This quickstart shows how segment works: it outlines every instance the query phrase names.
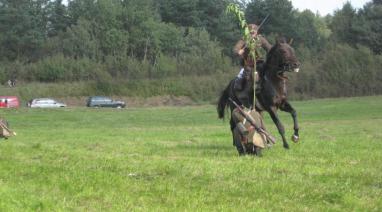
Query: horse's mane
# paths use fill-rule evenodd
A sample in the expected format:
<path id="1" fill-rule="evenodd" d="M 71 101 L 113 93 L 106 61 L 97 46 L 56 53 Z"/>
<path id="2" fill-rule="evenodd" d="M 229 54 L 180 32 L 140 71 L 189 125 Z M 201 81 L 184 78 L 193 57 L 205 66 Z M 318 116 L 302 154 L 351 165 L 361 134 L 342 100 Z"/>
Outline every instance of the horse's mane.
<path id="1" fill-rule="evenodd" d="M 278 44 L 287 44 L 286 38 L 284 37 L 278 37 L 276 40 L 276 44 L 273 45 L 267 54 L 266 58 L 267 62 L 272 55 L 273 57 L 273 53 L 274 55 L 276 50 L 280 45 Z"/>

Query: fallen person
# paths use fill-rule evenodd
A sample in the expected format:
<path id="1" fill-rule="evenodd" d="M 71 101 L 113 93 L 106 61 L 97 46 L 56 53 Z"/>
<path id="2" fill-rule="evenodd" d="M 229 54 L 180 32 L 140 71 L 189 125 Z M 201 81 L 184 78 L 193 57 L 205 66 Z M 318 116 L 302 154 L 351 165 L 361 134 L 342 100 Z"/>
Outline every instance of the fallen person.
<path id="1" fill-rule="evenodd" d="M 7 121 L 5 119 L 1 118 L 0 119 L 0 138 L 4 138 L 7 139 L 12 136 L 15 136 L 16 134 L 16 132 L 12 131 L 9 127 L 9 125 Z"/>

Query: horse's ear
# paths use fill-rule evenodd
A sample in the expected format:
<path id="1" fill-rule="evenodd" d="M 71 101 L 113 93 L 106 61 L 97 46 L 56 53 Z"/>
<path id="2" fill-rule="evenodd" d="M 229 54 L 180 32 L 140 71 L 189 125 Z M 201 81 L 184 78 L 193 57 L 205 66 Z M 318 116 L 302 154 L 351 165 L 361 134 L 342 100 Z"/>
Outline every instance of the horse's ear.
<path id="1" fill-rule="evenodd" d="M 276 39 L 276 43 L 277 45 L 281 44 L 286 43 L 286 41 L 285 37 L 279 37 Z"/>
<path id="2" fill-rule="evenodd" d="M 292 44 L 294 40 L 295 39 L 291 38 L 290 39 L 288 43 L 289 45 L 293 45 Z"/>

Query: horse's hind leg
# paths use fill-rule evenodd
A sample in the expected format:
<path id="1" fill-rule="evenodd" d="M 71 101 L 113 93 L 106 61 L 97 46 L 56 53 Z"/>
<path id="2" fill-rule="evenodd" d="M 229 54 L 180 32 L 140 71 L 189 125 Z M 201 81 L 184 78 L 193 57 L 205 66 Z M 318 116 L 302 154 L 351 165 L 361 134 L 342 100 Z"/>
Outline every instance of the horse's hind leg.
<path id="1" fill-rule="evenodd" d="M 294 125 L 294 133 L 292 137 L 292 141 L 294 142 L 298 142 L 299 140 L 299 128 L 297 119 L 297 115 L 296 111 L 287 100 L 280 108 L 283 111 L 290 113 L 293 119 Z"/>
<path id="2" fill-rule="evenodd" d="M 289 149 L 289 146 L 286 140 L 285 135 L 285 130 L 283 125 L 279 119 L 277 113 L 276 114 L 275 110 L 272 109 L 268 111 L 273 121 L 277 127 L 278 130 L 280 135 L 281 135 L 283 143 L 283 147 L 286 149 Z"/>

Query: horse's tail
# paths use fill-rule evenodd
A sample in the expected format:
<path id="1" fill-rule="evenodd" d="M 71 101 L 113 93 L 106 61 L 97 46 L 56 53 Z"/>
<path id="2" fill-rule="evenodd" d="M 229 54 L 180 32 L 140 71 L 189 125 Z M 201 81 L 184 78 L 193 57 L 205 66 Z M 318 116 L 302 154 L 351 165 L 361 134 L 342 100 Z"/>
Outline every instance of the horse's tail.
<path id="1" fill-rule="evenodd" d="M 221 119 L 225 118 L 224 117 L 225 111 L 225 109 L 228 103 L 229 98 L 229 94 L 230 90 L 231 82 L 230 82 L 227 87 L 223 91 L 219 99 L 217 106 L 218 117 Z"/>

